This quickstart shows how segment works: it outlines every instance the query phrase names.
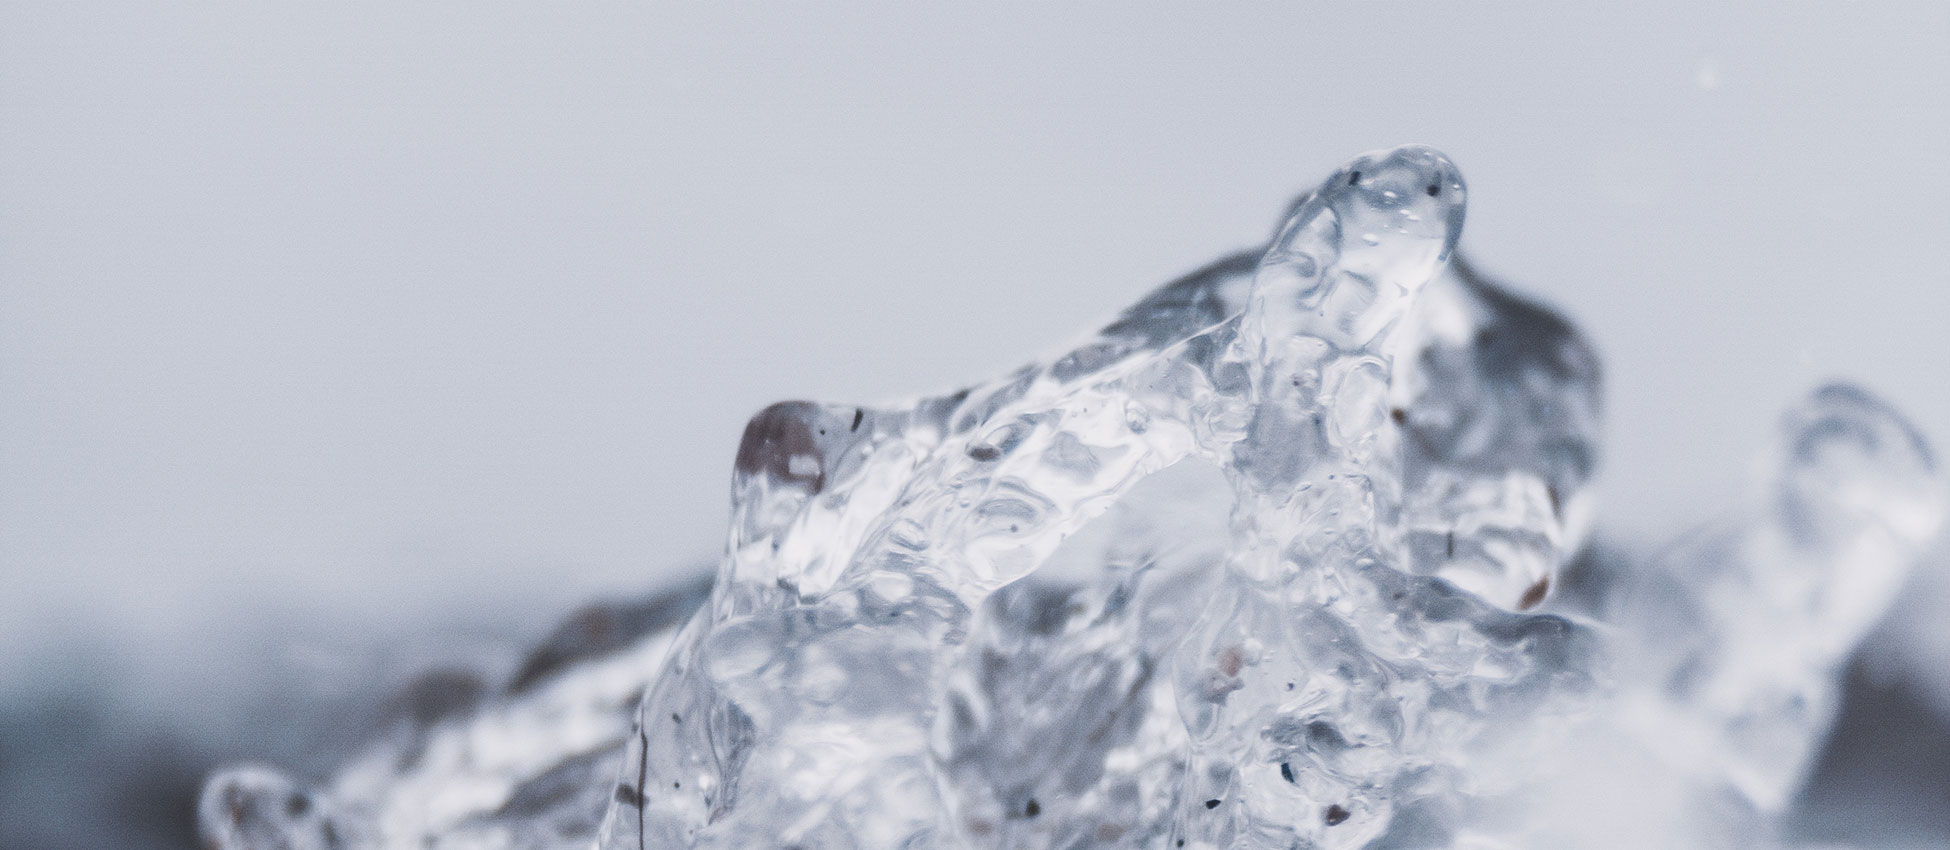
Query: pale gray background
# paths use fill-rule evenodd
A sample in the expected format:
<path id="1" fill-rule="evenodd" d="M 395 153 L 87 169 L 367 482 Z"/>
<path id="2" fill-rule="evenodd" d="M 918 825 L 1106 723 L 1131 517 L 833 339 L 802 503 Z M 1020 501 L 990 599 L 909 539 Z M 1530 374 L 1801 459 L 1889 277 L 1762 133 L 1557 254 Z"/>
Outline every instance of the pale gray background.
<path id="1" fill-rule="evenodd" d="M 46 4 L 0 4 L 0 647 L 0 693 L 30 689 L 79 653 L 169 701 L 238 677 L 216 649 L 239 640 L 295 658 L 342 635 L 403 633 L 420 617 L 474 626 L 541 623 L 594 593 L 637 590 L 717 549 L 731 455 L 745 416 L 774 399 L 873 400 L 951 388 L 1046 351 L 1167 278 L 1264 236 L 1287 199 L 1357 152 L 1414 140 L 1451 153 L 1473 188 L 1465 242 L 1484 266 L 1559 304 L 1583 324 L 1606 355 L 1611 409 L 1604 491 L 1610 525 L 1628 537 L 1678 529 L 1732 499 L 1777 409 L 1827 375 L 1860 376 L 1950 443 L 1946 269 L 1950 238 L 1950 6 L 1636 4 L 1611 11 L 1555 4 L 1242 5 L 1175 10 L 1109 4 L 730 8 L 646 3 L 486 9 L 478 4 Z"/>

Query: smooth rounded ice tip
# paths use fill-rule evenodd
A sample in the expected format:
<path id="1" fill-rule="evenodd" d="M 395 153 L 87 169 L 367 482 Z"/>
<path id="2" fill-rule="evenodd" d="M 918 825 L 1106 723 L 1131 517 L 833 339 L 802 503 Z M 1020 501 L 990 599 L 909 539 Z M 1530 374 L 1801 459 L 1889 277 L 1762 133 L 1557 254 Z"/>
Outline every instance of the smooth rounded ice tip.
<path id="1" fill-rule="evenodd" d="M 1467 187 L 1458 168 L 1441 151 L 1422 145 L 1405 145 L 1396 148 L 1365 153 L 1348 162 L 1290 208 L 1268 254 L 1309 252 L 1311 241 L 1324 241 L 1324 247 L 1344 252 L 1415 242 L 1433 242 L 1438 248 L 1437 259 L 1446 261 L 1461 232 L 1466 210 Z"/>
<path id="2" fill-rule="evenodd" d="M 1892 406 L 1858 386 L 1836 382 L 1819 388 L 1784 416 L 1782 453 L 1777 493 L 1790 526 L 1805 543 L 1833 544 L 1840 536 L 1875 527 L 1886 529 L 1906 545 L 1921 546 L 1935 533 L 1944 515 L 1944 489 L 1928 444 L 1918 430 Z"/>
<path id="3" fill-rule="evenodd" d="M 1345 347 L 1365 346 L 1396 320 L 1425 285 L 1439 275 L 1459 238 L 1466 208 L 1466 187 L 1459 171 L 1445 155 L 1427 146 L 1410 145 L 1359 156 L 1331 176 L 1295 208 L 1259 263 L 1250 313 L 1260 326 L 1250 329 L 1272 339 L 1306 332 Z"/>
<path id="4" fill-rule="evenodd" d="M 1353 159 L 1323 185 L 1320 193 L 1343 219 L 1344 242 L 1354 239 L 1370 242 L 1401 236 L 1440 242 L 1442 259 L 1446 260 L 1460 234 L 1466 209 L 1466 186 L 1459 170 L 1445 154 L 1425 145 L 1406 145 L 1367 153 Z"/>

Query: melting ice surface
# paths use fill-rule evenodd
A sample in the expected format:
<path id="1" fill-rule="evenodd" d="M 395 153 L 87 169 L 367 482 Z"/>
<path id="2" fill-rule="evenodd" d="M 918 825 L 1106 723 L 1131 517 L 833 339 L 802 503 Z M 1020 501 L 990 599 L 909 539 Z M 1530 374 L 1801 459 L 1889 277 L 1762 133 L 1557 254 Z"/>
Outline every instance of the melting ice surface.
<path id="1" fill-rule="evenodd" d="M 751 420 L 737 455 L 729 544 L 708 599 L 680 630 L 655 632 L 626 652 L 580 656 L 485 707 L 377 747 L 319 789 L 258 767 L 218 775 L 204 795 L 203 832 L 215 848 L 329 847 L 876 848 L 1444 848 L 1763 847 L 1834 711 L 1836 668 L 1888 601 L 1942 515 L 1942 490 L 1927 446 L 1896 412 L 1858 388 L 1824 387 L 1787 416 L 1774 479 L 1749 506 L 1648 564 L 1587 564 L 1573 593 L 1555 591 L 1590 525 L 1600 386 L 1595 354 L 1566 321 L 1491 285 L 1451 256 L 1464 218 L 1466 185 L 1443 154 L 1414 146 L 1360 156 L 1299 201 L 1261 254 L 1229 258 L 1153 293 L 1073 350 L 977 387 L 899 408 L 781 402 Z M 628 696 L 649 682 L 631 721 Z"/>

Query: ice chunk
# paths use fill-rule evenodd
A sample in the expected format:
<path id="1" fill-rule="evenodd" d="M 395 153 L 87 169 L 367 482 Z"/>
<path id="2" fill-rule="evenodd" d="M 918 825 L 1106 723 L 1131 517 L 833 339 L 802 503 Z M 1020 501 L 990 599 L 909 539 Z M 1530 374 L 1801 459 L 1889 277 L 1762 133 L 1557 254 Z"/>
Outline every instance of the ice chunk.
<path id="1" fill-rule="evenodd" d="M 368 747 L 352 754 L 330 779 L 314 787 L 267 768 L 248 766 L 223 770 L 205 784 L 198 823 L 205 845 L 215 850 L 355 850 L 361 848 L 444 848 L 475 850 L 585 850 L 592 842 L 608 806 L 640 693 L 660 664 L 678 621 L 698 608 L 706 588 L 692 582 L 642 599 L 592 606 L 574 616 L 503 677 L 507 686 L 498 694 L 477 677 L 446 671 L 419 677 L 392 705 L 395 718 Z"/>
<path id="2" fill-rule="evenodd" d="M 1397 386 L 1395 351 L 1421 352 L 1429 322 L 1407 321 L 1422 290 L 1442 274 L 1462 222 L 1466 187 L 1446 157 L 1412 146 L 1358 158 L 1302 201 L 1252 268 L 1229 260 L 1159 291 L 1079 348 L 986 385 L 903 409 L 781 403 L 754 418 L 739 452 L 732 537 L 712 605 L 686 629 L 670 668 L 648 694 L 602 846 L 782 847 L 1141 846 L 1171 835 L 1228 843 L 1243 828 L 1352 846 L 1360 838 L 1413 828 L 1434 803 L 1390 804 L 1413 784 L 1423 800 L 1458 801 L 1441 771 L 1459 771 L 1467 745 L 1494 734 L 1489 716 L 1510 717 L 1588 687 L 1583 633 L 1559 618 L 1510 613 L 1552 572 L 1566 539 L 1562 507 L 1590 474 L 1590 358 L 1563 326 L 1540 321 L 1471 279 L 1459 280 L 1440 327 L 1465 329 L 1427 363 L 1484 378 L 1466 389 Z M 1229 533 L 1186 531 L 1161 540 L 1125 530 L 1112 545 L 1065 544 L 1109 512 L 1147 523 L 1140 483 L 1186 463 L 1222 471 L 1229 484 L 1207 500 L 1230 508 Z M 1461 536 L 1462 571 L 1412 564 L 1403 553 L 1403 409 L 1427 442 L 1414 456 L 1417 532 Z M 1487 603 L 1443 579 L 1479 575 Z M 1477 388 L 1513 377 L 1528 384 L 1500 395 Z M 1492 409 L 1513 399 L 1542 400 L 1508 415 Z M 1237 776 L 1293 776 L 1251 789 Z M 1294 730 L 1316 730 L 1312 751 Z"/>
<path id="3" fill-rule="evenodd" d="M 1832 711 L 1835 667 L 1875 619 L 1942 513 L 1942 488 L 1922 439 L 1884 404 L 1851 387 L 1827 387 L 1790 415 L 1776 477 L 1751 509 L 1650 564 L 1586 558 L 1579 594 L 1562 594 L 1560 572 L 1590 528 L 1600 400 L 1598 357 L 1569 323 L 1454 259 L 1467 188 L 1446 156 L 1413 145 L 1358 157 L 1295 203 L 1263 251 L 1226 258 L 1154 292 L 1070 350 L 966 390 L 892 407 L 780 402 L 752 418 L 737 449 L 727 546 L 706 599 L 679 629 L 667 628 L 701 593 L 580 615 L 528 658 L 498 695 L 474 679 L 316 789 L 254 767 L 213 779 L 201 815 L 208 843 L 224 850 L 273 847 L 959 850 L 963 848 L 1602 848 L 1616 846 L 1733 847 L 1762 840 Z"/>
<path id="4" fill-rule="evenodd" d="M 1407 300 L 1438 274 L 1461 217 L 1460 205 L 1434 210 L 1397 210 L 1406 197 L 1460 201 L 1461 181 L 1393 161 L 1358 163 L 1300 208 L 1286 233 L 1310 236 L 1305 250 L 1276 245 L 1263 263 L 1254 306 L 1297 304 L 1300 310 L 1249 310 L 1242 335 L 1256 352 L 1253 421 L 1233 452 L 1236 508 L 1225 583 L 1178 657 L 1179 702 L 1193 745 L 1174 834 L 1194 847 L 1283 847 L 1446 846 L 1472 828 L 1494 833 L 1495 824 L 1472 825 L 1482 797 L 1506 792 L 1515 779 L 1478 771 L 1479 750 L 1507 748 L 1516 728 L 1538 740 L 1549 717 L 1573 714 L 1592 690 L 1593 639 L 1576 625 L 1555 616 L 1517 614 L 1416 572 L 1443 573 L 1441 561 L 1408 558 L 1395 543 L 1402 502 L 1403 460 L 1391 423 L 1421 422 L 1430 435 L 1412 454 L 1418 469 L 1411 524 L 1458 530 L 1470 569 L 1514 608 L 1535 605 L 1522 588 L 1548 582 L 1556 555 L 1523 563 L 1483 546 L 1478 537 L 1514 531 L 1546 551 L 1558 543 L 1556 505 L 1520 514 L 1504 529 L 1479 519 L 1482 507 L 1441 491 L 1499 487 L 1507 477 L 1550 472 L 1549 461 L 1531 456 L 1545 440 L 1497 442 L 1465 433 L 1473 416 L 1494 417 L 1480 385 L 1445 386 L 1435 368 L 1419 382 L 1396 380 L 1396 352 L 1427 343 L 1386 339 L 1380 332 L 1406 312 Z M 1441 336 L 1422 362 L 1473 377 L 1496 360 L 1473 328 L 1513 319 L 1468 311 L 1461 290 L 1454 304 L 1422 319 L 1423 328 L 1470 327 L 1460 340 Z M 1390 406 L 1390 395 L 1431 405 L 1425 414 Z M 1406 219 L 1425 225 L 1419 231 L 1376 224 Z M 1313 280 L 1355 282 L 1350 294 Z M 1567 476 L 1581 483 L 1588 465 Z M 1508 416 L 1513 431 L 1527 413 Z M 1519 568 L 1514 582 L 1497 573 Z"/>
<path id="5" fill-rule="evenodd" d="M 1499 288 L 1459 257 L 1448 274 L 1429 287 L 1415 315 L 1419 332 L 1404 338 L 1414 353 L 1394 383 L 1394 415 L 1402 427 L 1405 555 L 1411 573 L 1439 576 L 1505 608 L 1527 611 L 1546 599 L 1559 565 L 1582 545 L 1595 513 L 1589 483 L 1595 471 L 1601 398 L 1598 360 L 1594 351 L 1563 317 Z"/>
<path id="6" fill-rule="evenodd" d="M 1781 812 L 1801 780 L 1836 708 L 1839 667 L 1891 601 L 1942 518 L 1944 493 L 1930 451 L 1917 431 L 1891 407 L 1858 387 L 1838 383 L 1820 388 L 1785 416 L 1770 478 L 1749 510 L 1685 539 L 1648 567 L 1630 572 L 1609 608 L 1627 640 L 1620 671 L 1626 721 L 1655 749 L 1693 774 L 1723 784 L 1769 817 Z"/>
<path id="7" fill-rule="evenodd" d="M 1580 722 L 1575 744 L 1536 762 L 1534 768 L 1557 777 L 1553 792 L 1539 801 L 1536 834 L 1542 845 L 1574 847 L 1639 846 L 1739 850 L 1783 846 L 1782 818 L 1837 710 L 1842 664 L 1885 608 L 1944 514 L 1943 485 L 1922 437 L 1890 406 L 1855 386 L 1836 384 L 1818 389 L 1786 415 L 1764 479 L 1744 509 L 1682 538 L 1646 563 L 1619 558 L 1588 565 L 1582 605 L 1611 621 L 1616 648 L 1616 692 Z"/>

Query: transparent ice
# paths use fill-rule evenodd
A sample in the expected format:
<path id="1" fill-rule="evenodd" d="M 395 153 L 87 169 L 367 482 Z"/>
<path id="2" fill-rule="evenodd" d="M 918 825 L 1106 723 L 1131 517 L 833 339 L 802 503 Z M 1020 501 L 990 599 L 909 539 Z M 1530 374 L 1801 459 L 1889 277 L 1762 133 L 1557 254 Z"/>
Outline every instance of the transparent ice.
<path id="1" fill-rule="evenodd" d="M 1614 796 L 1613 810 L 1629 823 L 1582 820 L 1587 832 L 1575 841 L 1563 834 L 1578 820 L 1561 818 L 1558 840 L 1585 847 L 1628 835 L 1643 846 L 1754 848 L 1778 844 L 1777 826 L 1836 713 L 1842 664 L 1887 607 L 1944 516 L 1944 489 L 1922 436 L 1887 404 L 1855 386 L 1836 384 L 1819 388 L 1785 415 L 1754 498 L 1731 515 L 1676 541 L 1651 561 L 1599 578 L 1589 605 L 1617 627 L 1617 688 L 1605 711 L 1586 720 L 1585 745 L 1560 751 L 1559 759 L 1581 783 L 1609 782 L 1631 793 Z"/>
<path id="2" fill-rule="evenodd" d="M 1583 560 L 1576 593 L 1558 591 L 1592 524 L 1601 386 L 1596 353 L 1562 317 L 1500 289 L 1453 255 L 1468 192 L 1454 164 L 1433 149 L 1411 146 L 1360 156 L 1297 201 L 1263 252 L 1229 257 L 1153 293 L 1067 352 L 965 391 L 891 408 L 786 401 L 754 416 L 736 454 L 729 542 L 706 601 L 677 629 L 678 595 L 601 648 L 559 634 L 504 695 L 381 741 L 317 789 L 255 766 L 215 776 L 205 794 L 202 830 L 214 848 L 901 848 L 1441 848 L 1750 846 L 1769 833 L 1833 713 L 1836 668 L 1885 606 L 1944 510 L 1930 451 L 1895 411 L 1857 388 L 1830 386 L 1790 413 L 1776 474 L 1751 507 L 1647 563 Z"/>

